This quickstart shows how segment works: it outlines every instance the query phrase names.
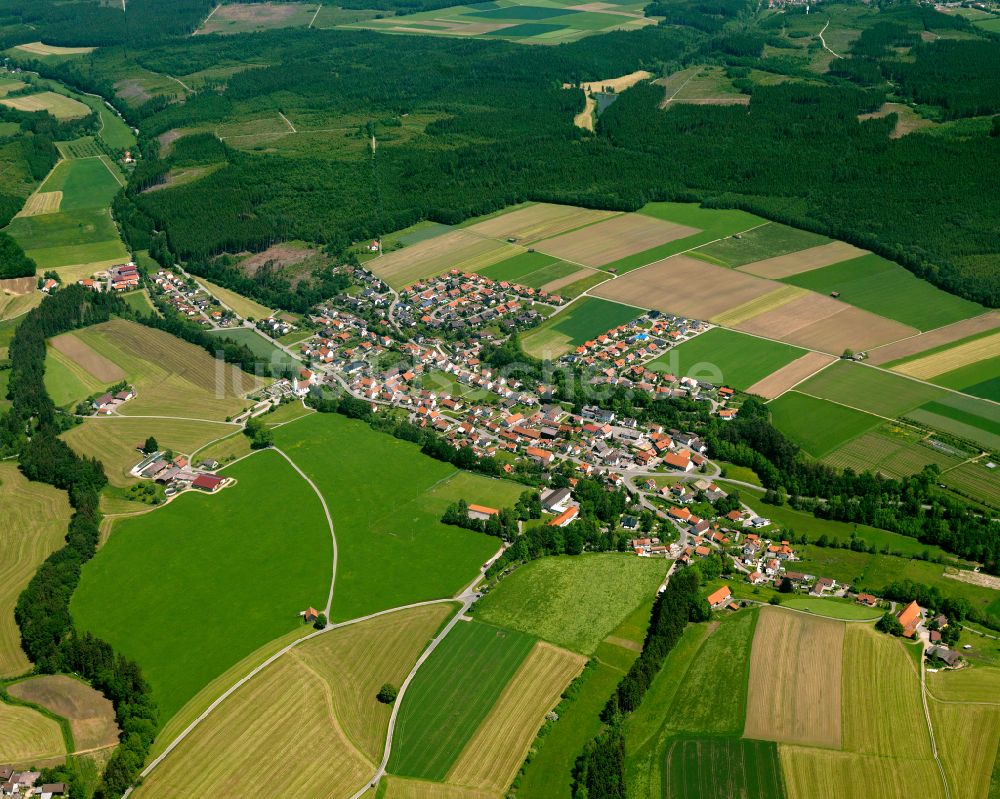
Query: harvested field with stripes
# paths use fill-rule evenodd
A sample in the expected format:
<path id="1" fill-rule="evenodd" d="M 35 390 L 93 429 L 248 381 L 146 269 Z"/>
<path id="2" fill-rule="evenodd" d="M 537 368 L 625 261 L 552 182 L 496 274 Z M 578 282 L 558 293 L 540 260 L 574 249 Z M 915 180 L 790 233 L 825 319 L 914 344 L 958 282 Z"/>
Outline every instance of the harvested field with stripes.
<path id="1" fill-rule="evenodd" d="M 992 794 L 990 790 L 992 775 L 1000 741 L 1000 694 L 993 694 L 994 705 L 950 704 L 930 700 L 929 705 L 940 757 L 953 799 L 981 799 Z"/>
<path id="2" fill-rule="evenodd" d="M 915 334 L 916 329 L 842 303 L 832 298 L 808 292 L 775 310 L 767 311 L 735 325 L 738 330 L 780 340 L 807 348 L 838 355 L 845 349 L 860 351 Z"/>
<path id="3" fill-rule="evenodd" d="M 920 797 L 924 799 L 945 799 L 938 769 L 932 759 L 900 759 L 865 756 L 852 753 L 781 744 L 779 748 L 782 770 L 784 774 L 788 799 L 813 799 L 817 796 L 862 797 L 869 799 L 898 799 L 902 797 Z"/>
<path id="4" fill-rule="evenodd" d="M 502 794 L 514 778 L 544 720 L 544 715 L 558 703 L 562 691 L 582 669 L 586 661 L 585 657 L 539 641 L 511 680 L 489 714 L 476 731 L 448 773 L 446 782 Z"/>
<path id="5" fill-rule="evenodd" d="M 947 485 L 961 492 L 981 499 L 994 507 L 1000 507 L 1000 475 L 997 468 L 990 469 L 985 465 L 985 461 L 978 461 L 974 463 L 966 463 L 949 470 L 942 477 L 942 481 Z"/>
<path id="6" fill-rule="evenodd" d="M 770 258 L 738 267 L 739 271 L 771 279 L 780 279 L 864 255 L 866 251 L 844 242 L 836 241 L 830 243 L 792 253 Z"/>
<path id="7" fill-rule="evenodd" d="M 1000 311 L 991 311 L 979 316 L 967 319 L 884 346 L 872 350 L 869 354 L 869 362 L 875 365 L 881 365 L 902 359 L 1000 327 Z"/>
<path id="8" fill-rule="evenodd" d="M 985 702 L 996 703 L 1000 708 L 1000 668 L 988 667 L 978 667 L 951 671 L 941 671 L 927 674 L 927 685 L 931 696 L 938 700 L 948 702 Z"/>
<path id="9" fill-rule="evenodd" d="M 457 269 L 464 272 L 473 272 L 517 255 L 523 251 L 509 244 L 482 237 L 465 230 L 453 230 L 441 235 L 386 254 L 366 262 L 366 267 L 392 287 L 401 288 L 427 277 L 435 276 L 451 269 Z"/>
<path id="10" fill-rule="evenodd" d="M 66 675 L 43 675 L 13 684 L 7 689 L 13 697 L 39 705 L 66 719 L 70 724 L 76 752 L 112 746 L 118 742 L 118 731 L 112 702 L 102 694 L 82 681 Z"/>
<path id="11" fill-rule="evenodd" d="M 806 290 L 792 286 L 781 286 L 776 284 L 770 292 L 715 316 L 710 319 L 718 324 L 733 327 L 743 322 L 765 313 L 775 311 L 807 293 Z"/>
<path id="12" fill-rule="evenodd" d="M 102 383 L 112 384 L 124 379 L 125 373 L 118 365 L 95 351 L 72 333 L 67 333 L 53 338 L 50 343 L 54 348 Z"/>
<path id="13" fill-rule="evenodd" d="M 959 465 L 959 459 L 952 455 L 921 443 L 922 434 L 916 433 L 910 429 L 887 424 L 848 441 L 825 457 L 823 461 L 840 468 L 851 468 L 858 472 L 867 471 L 877 472 L 890 477 L 902 477 L 917 474 L 928 464 L 936 464 L 943 470 Z M 948 482 L 943 475 L 942 482 Z"/>
<path id="14" fill-rule="evenodd" d="M 589 226 L 583 229 L 563 234 L 539 243 L 535 249 L 568 261 L 594 267 L 600 267 L 626 257 L 699 232 L 696 228 L 664 221 L 640 214 L 624 214 Z"/>
<path id="15" fill-rule="evenodd" d="M 0 505 L 3 509 L 3 527 L 0 531 L 0 677 L 11 677 L 29 671 L 30 664 L 20 647 L 20 633 L 14 619 L 14 608 L 20 594 L 45 558 L 62 545 L 70 515 L 67 493 L 38 482 L 30 482 L 22 475 L 13 461 L 0 463 Z"/>
<path id="16" fill-rule="evenodd" d="M 29 767 L 42 760 L 59 757 L 67 752 L 59 723 L 30 708 L 11 705 L 0 701 L 0 730 L 5 731 L 0 738 L 0 763 L 21 767 Z"/>
<path id="17" fill-rule="evenodd" d="M 428 781 L 408 779 L 393 776 L 387 777 L 382 781 L 388 786 L 382 799 L 496 799 L 496 794 L 491 791 L 485 791 Z"/>
<path id="18" fill-rule="evenodd" d="M 755 631 L 751 659 L 749 688 L 744 738 L 779 741 L 839 749 L 841 742 L 841 670 L 845 626 L 842 622 L 764 606 L 760 613 Z"/>
<path id="19" fill-rule="evenodd" d="M 470 226 L 468 230 L 490 238 L 504 239 L 515 238 L 521 244 L 529 244 L 604 220 L 617 215 L 617 212 L 587 209 L 544 203 L 539 203 L 488 219 Z"/>
<path id="20" fill-rule="evenodd" d="M 681 255 L 672 257 L 633 271 L 593 290 L 591 294 L 627 304 L 702 319 L 715 317 L 771 292 L 776 288 L 775 284 L 749 275 L 742 275 L 726 268 L 712 265 L 700 260 Z"/>
<path id="21" fill-rule="evenodd" d="M 906 375 L 922 379 L 929 379 L 941 374 L 988 359 L 1000 358 L 1000 331 L 991 335 L 979 338 L 945 350 L 895 366 L 893 370 Z"/>
<path id="22" fill-rule="evenodd" d="M 774 399 L 836 360 L 834 356 L 816 352 L 809 352 L 791 363 L 779 369 L 768 376 L 747 388 L 747 393 L 754 394 L 769 399 Z"/>
<path id="23" fill-rule="evenodd" d="M 22 209 L 18 212 L 17 216 L 33 216 L 58 212 L 63 196 L 63 191 L 50 191 L 48 192 L 37 192 L 29 197 L 26 201 Z"/>

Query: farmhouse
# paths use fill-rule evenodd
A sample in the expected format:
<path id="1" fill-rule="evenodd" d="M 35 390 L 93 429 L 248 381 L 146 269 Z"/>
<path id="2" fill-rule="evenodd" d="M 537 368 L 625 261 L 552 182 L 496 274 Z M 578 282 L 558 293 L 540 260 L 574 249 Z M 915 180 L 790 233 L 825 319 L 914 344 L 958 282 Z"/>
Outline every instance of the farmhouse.
<path id="1" fill-rule="evenodd" d="M 726 605 L 731 599 L 731 592 L 728 586 L 724 586 L 711 593 L 707 598 L 707 602 L 713 609 L 717 609 Z"/>
<path id="2" fill-rule="evenodd" d="M 226 481 L 226 479 L 215 475 L 205 474 L 200 474 L 192 481 L 192 487 L 210 493 L 214 493 L 220 489 Z"/>
<path id="3" fill-rule="evenodd" d="M 541 497 L 542 508 L 550 512 L 561 513 L 567 509 L 571 500 L 571 490 L 568 488 L 552 489 Z"/>
<path id="4" fill-rule="evenodd" d="M 958 668 L 962 663 L 962 658 L 960 653 L 942 646 L 929 647 L 926 653 L 928 659 L 942 661 L 948 668 Z"/>
<path id="5" fill-rule="evenodd" d="M 859 593 L 856 597 L 855 601 L 860 604 L 870 607 L 876 607 L 879 599 L 873 595 L 865 593 Z"/>
<path id="6" fill-rule="evenodd" d="M 923 611 L 916 601 L 912 601 L 897 614 L 897 618 L 903 628 L 903 635 L 908 638 L 914 637 L 917 629 L 923 618 Z"/>
<path id="7" fill-rule="evenodd" d="M 556 517 L 549 522 L 549 526 L 560 527 L 564 527 L 571 523 L 577 516 L 579 512 L 579 508 L 576 506 L 572 506 Z"/>

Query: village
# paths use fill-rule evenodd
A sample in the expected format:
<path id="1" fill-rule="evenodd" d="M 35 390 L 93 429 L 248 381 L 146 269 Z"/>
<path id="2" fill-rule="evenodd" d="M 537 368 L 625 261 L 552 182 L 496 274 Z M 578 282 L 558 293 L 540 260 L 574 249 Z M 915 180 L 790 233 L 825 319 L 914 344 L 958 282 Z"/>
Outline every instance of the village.
<path id="1" fill-rule="evenodd" d="M 39 783 L 41 772 L 33 770 L 17 770 L 9 766 L 0 766 L 0 797 L 17 797 L 17 799 L 53 799 L 68 795 L 66 785 L 62 783 Z"/>

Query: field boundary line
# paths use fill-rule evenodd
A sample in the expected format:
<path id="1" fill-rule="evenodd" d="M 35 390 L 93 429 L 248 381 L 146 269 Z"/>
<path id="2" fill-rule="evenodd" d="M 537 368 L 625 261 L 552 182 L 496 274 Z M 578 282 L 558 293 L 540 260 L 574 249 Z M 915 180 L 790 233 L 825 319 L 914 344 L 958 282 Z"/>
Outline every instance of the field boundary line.
<path id="1" fill-rule="evenodd" d="M 957 394 L 970 399 L 981 401 L 994 405 L 1000 406 L 1000 402 L 983 397 L 972 395 L 958 390 L 943 386 L 909 375 L 891 370 L 877 365 L 860 362 L 863 366 L 885 372 L 946 392 L 953 394 Z"/>
<path id="2" fill-rule="evenodd" d="M 325 498 L 316 485 L 296 463 L 282 449 L 275 447 L 270 448 L 283 457 L 313 490 L 319 499 L 328 524 L 333 548 L 332 557 L 332 573 L 330 587 L 327 601 L 324 611 L 328 619 L 331 610 L 337 573 L 338 557 L 338 551 L 336 535 L 333 520 Z"/>
<path id="3" fill-rule="evenodd" d="M 816 376 L 837 362 L 837 360 L 833 360 L 828 362 L 812 373 L 813 374 L 808 375 L 780 393 L 780 394 L 768 401 L 769 402 L 779 398 L 790 391 L 795 390 L 798 386 Z"/>
<path id="4" fill-rule="evenodd" d="M 108 161 L 107 157 L 104 154 L 99 156 L 92 156 L 98 158 L 101 162 L 108 170 L 112 175 L 118 184 L 123 188 L 126 184 L 122 180 L 115 172 Z"/>
<path id="5" fill-rule="evenodd" d="M 319 3 L 315 12 L 307 28 L 307 29 L 311 29 L 319 13 L 322 8 L 322 3 Z"/>

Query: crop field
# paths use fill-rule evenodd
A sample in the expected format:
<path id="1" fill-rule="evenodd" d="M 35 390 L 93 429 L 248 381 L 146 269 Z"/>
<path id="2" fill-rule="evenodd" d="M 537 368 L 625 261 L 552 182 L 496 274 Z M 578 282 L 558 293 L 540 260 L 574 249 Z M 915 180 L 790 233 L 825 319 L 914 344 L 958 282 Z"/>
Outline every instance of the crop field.
<path id="1" fill-rule="evenodd" d="M 116 522 L 109 540 L 86 566 L 70 607 L 77 625 L 111 642 L 115 649 L 138 661 L 153 688 L 162 724 L 209 681 L 249 653 L 302 623 L 297 614 L 307 606 L 323 607 L 328 595 L 332 552 L 329 531 L 318 500 L 306 482 L 276 453 L 261 452 L 222 472 L 238 482 L 214 496 L 191 491 L 176 498 L 165 508 Z M 289 508 L 280 520 L 260 514 L 259 507 Z"/>
<path id="2" fill-rule="evenodd" d="M 12 685 L 7 690 L 15 698 L 37 704 L 66 719 L 70 725 L 76 750 L 87 750 L 111 746 L 118 742 L 118 731 L 113 704 L 99 692 L 82 681 L 66 675 L 45 675 L 30 678 Z"/>
<path id="3" fill-rule="evenodd" d="M 697 249 L 691 254 L 715 264 L 732 268 L 760 262 L 767 259 L 798 252 L 831 243 L 829 238 L 817 234 L 776 223 L 769 223 L 749 231 L 739 237 L 729 237 Z M 761 277 L 773 277 L 762 273 Z"/>
<path id="4" fill-rule="evenodd" d="M 688 738 L 675 741 L 668 750 L 664 767 L 667 779 L 663 794 L 664 799 L 731 799 L 738 796 L 742 799 L 783 799 L 786 795 L 777 745 L 773 742 L 745 740 L 727 737 Z"/>
<path id="5" fill-rule="evenodd" d="M 966 463 L 947 471 L 941 478 L 944 484 L 967 495 L 981 499 L 994 507 L 1000 507 L 1000 471 L 997 467 L 989 468 L 985 465 L 985 461 L 978 461 L 974 463 Z"/>
<path id="6" fill-rule="evenodd" d="M 868 626 L 848 625 L 845 636 L 843 668 L 843 749 L 861 754 L 886 757 L 931 758 L 930 743 L 921 704 L 919 679 L 911 659 L 898 640 L 878 633 Z"/>
<path id="7" fill-rule="evenodd" d="M 746 738 L 839 748 L 841 743 L 841 666 L 845 626 L 842 622 L 812 617 L 765 606 L 759 613 L 752 651 L 745 727 L 743 733 Z M 815 668 L 819 662 L 824 664 L 822 669 Z"/>
<path id="8" fill-rule="evenodd" d="M 900 377 L 886 371 L 867 367 L 863 365 L 844 361 L 835 364 L 799 386 L 798 390 L 809 395 L 839 402 L 876 414 L 893 418 L 943 396 L 945 392 L 925 383 Z"/>
<path id="9" fill-rule="evenodd" d="M 544 203 L 537 203 L 481 221 L 470 226 L 468 230 L 490 238 L 505 239 L 513 238 L 520 244 L 526 245 L 607 219 L 618 214 L 610 211 L 596 210 Z"/>
<path id="10" fill-rule="evenodd" d="M 595 267 L 601 267 L 627 257 L 697 233 L 698 229 L 639 214 L 623 214 L 592 225 L 539 242 L 535 247 L 540 251 L 574 263 Z"/>
<path id="11" fill-rule="evenodd" d="M 898 264 L 873 254 L 862 256 L 786 278 L 786 282 L 824 294 L 838 291 L 840 300 L 887 318 L 893 319 L 921 330 L 928 330 L 981 314 L 984 308 L 980 305 L 950 294 L 915 276 Z"/>
<path id="12" fill-rule="evenodd" d="M 477 272 L 491 265 L 508 259 L 520 253 L 520 249 L 510 244 L 482 237 L 466 231 L 456 229 L 442 235 L 427 239 L 368 261 L 366 265 L 374 274 L 395 288 L 402 288 L 424 278 L 435 276 L 452 269 L 464 272 Z"/>
<path id="13" fill-rule="evenodd" d="M 589 296 L 574 301 L 571 306 L 559 312 L 523 336 L 522 343 L 526 353 L 535 357 L 554 359 L 615 327 L 633 320 L 642 314 L 642 309 Z"/>
<path id="14" fill-rule="evenodd" d="M 81 456 L 98 458 L 103 463 L 110 483 L 115 486 L 129 486 L 137 481 L 128 473 L 143 457 L 138 448 L 149 436 L 153 436 L 161 449 L 189 455 L 210 442 L 228 435 L 238 429 L 230 424 L 189 419 L 130 418 L 126 417 L 96 417 L 87 419 L 61 436 Z"/>
<path id="15" fill-rule="evenodd" d="M 715 328 L 675 347 L 647 366 L 654 371 L 664 371 L 680 376 L 691 376 L 712 375 L 704 378 L 716 384 L 726 385 L 739 390 L 745 390 L 751 385 L 798 359 L 805 352 L 786 344 L 765 340 L 721 328 Z"/>
<path id="16" fill-rule="evenodd" d="M 555 293 L 560 289 L 573 283 L 594 276 L 600 276 L 602 280 L 608 278 L 605 273 L 567 263 L 539 252 L 526 252 L 512 258 L 481 270 L 480 274 L 498 281 L 509 281 Z"/>
<path id="17" fill-rule="evenodd" d="M 876 365 L 894 364 L 922 354 L 929 355 L 937 351 L 988 333 L 1000 327 L 1000 312 L 993 311 L 920 334 L 909 339 L 872 350 L 869 355 L 869 361 Z"/>
<path id="18" fill-rule="evenodd" d="M 642 5 L 635 2 L 574 4 L 573 0 L 560 0 L 535 6 L 526 2 L 480 2 L 395 17 L 368 20 L 347 26 L 385 32 L 468 37 L 495 36 L 528 43 L 551 44 L 573 41 L 587 35 L 619 29 L 631 30 L 652 23 L 642 15 Z"/>
<path id="19" fill-rule="evenodd" d="M 971 395 L 1000 402 L 1000 355 L 987 360 L 946 372 L 931 378 L 931 382 L 941 386 L 955 389 Z"/>
<path id="20" fill-rule="evenodd" d="M 795 746 L 784 745 L 778 746 L 788 799 L 810 799 L 818 794 L 834 796 L 864 796 L 873 799 L 896 799 L 900 797 L 920 796 L 924 799 L 944 799 L 940 775 L 933 759 L 901 759 L 859 755 L 854 753 Z"/>
<path id="21" fill-rule="evenodd" d="M 45 558 L 62 545 L 70 515 L 70 510 L 66 493 L 41 483 L 27 481 L 13 461 L 0 462 L 0 505 L 3 509 L 4 526 L 0 536 L 0 677 L 9 677 L 24 673 L 31 667 L 20 646 L 20 634 L 14 619 L 14 610 L 18 597 Z"/>
<path id="22" fill-rule="evenodd" d="M 890 477 L 902 477 L 919 473 L 928 464 L 936 464 L 943 470 L 957 465 L 962 461 L 952 454 L 922 443 L 922 436 L 909 429 L 887 424 L 852 439 L 828 454 L 824 459 L 827 463 L 842 468 L 851 468 L 858 472 L 868 471 L 881 473 Z"/>
<path id="23" fill-rule="evenodd" d="M 747 689 L 753 638 L 758 613 L 751 610 L 740 612 L 725 619 L 705 641 L 689 668 L 685 677 L 686 683 L 698 687 L 692 692 L 679 691 L 672 702 L 666 726 L 676 734 L 690 736 L 713 735 L 739 735 L 743 732 L 747 700 Z"/>
<path id="24" fill-rule="evenodd" d="M 90 47 L 65 47 L 45 44 L 41 41 L 16 45 L 16 49 L 22 50 L 36 56 L 66 56 L 86 54 L 91 52 L 96 48 Z"/>
<path id="25" fill-rule="evenodd" d="M 290 27 L 307 27 L 318 9 L 318 4 L 304 3 L 284 3 L 261 2 L 257 3 L 232 3 L 219 6 L 194 34 L 198 35 L 250 33 Z"/>
<path id="26" fill-rule="evenodd" d="M 994 451 L 1000 449 L 1000 414 L 996 406 L 966 395 L 949 393 L 906 414 L 910 418 L 918 422 L 971 441 L 986 449 Z"/>
<path id="27" fill-rule="evenodd" d="M 64 160 L 55 167 L 38 191 L 45 193 L 62 192 L 58 210 L 65 211 L 105 208 L 109 207 L 114 197 L 121 188 L 120 182 L 102 157 L 89 157 Z"/>
<path id="28" fill-rule="evenodd" d="M 1000 740 L 1000 703 L 996 702 L 998 694 L 994 693 L 992 697 L 993 704 L 989 706 L 970 704 L 945 704 L 931 700 L 929 704 L 940 756 L 953 799 L 979 799 L 990 794 L 990 784 Z"/>
<path id="29" fill-rule="evenodd" d="M 56 757 L 65 754 L 66 750 L 62 732 L 58 722 L 30 708 L 11 705 L 0 701 L 0 729 L 4 729 L 4 735 L 0 737 L 0 760 L 5 764 L 12 764 L 27 767 L 42 759 Z"/>
<path id="30" fill-rule="evenodd" d="M 260 381 L 235 367 L 214 359 L 201 348 L 181 341 L 167 333 L 124 320 L 114 320 L 69 334 L 120 368 L 129 382 L 135 386 L 137 396 L 121 407 L 120 414 L 125 415 L 160 415 L 221 420 L 242 410 L 248 404 L 239 396 L 261 385 Z"/>
<path id="31" fill-rule="evenodd" d="M 475 608 L 475 617 L 483 621 L 524 632 L 578 652 L 589 654 L 645 599 L 654 595 L 665 575 L 669 562 L 614 553 L 542 558 L 527 564 L 500 582 Z"/>
<path id="32" fill-rule="evenodd" d="M 103 391 L 116 381 L 101 381 L 77 363 L 72 357 L 61 352 L 53 347 L 49 347 L 46 354 L 44 382 L 48 393 L 58 407 L 69 408 L 87 396 Z"/>
<path id="33" fill-rule="evenodd" d="M 46 111 L 59 120 L 64 120 L 85 117 L 90 113 L 90 109 L 84 104 L 64 95 L 49 91 L 45 91 L 40 93 L 13 97 L 0 98 L 0 103 L 14 109 L 27 112 Z"/>
<path id="34" fill-rule="evenodd" d="M 825 243 L 814 242 L 812 246 L 770 255 L 763 257 L 759 260 L 747 261 L 740 265 L 740 270 L 760 277 L 778 280 L 805 273 L 865 254 L 865 251 L 841 241 L 829 241 Z M 746 233 L 744 237 L 751 237 L 757 230 Z M 808 234 L 804 231 L 796 231 L 803 236 L 816 234 Z"/>
<path id="35" fill-rule="evenodd" d="M 463 750 L 494 707 L 509 683 L 535 646 L 535 638 L 473 621 L 457 624 L 426 661 L 410 685 L 398 714 L 393 748 L 388 767 L 393 774 L 443 781 Z"/>
<path id="36" fill-rule="evenodd" d="M 498 795 L 503 793 L 516 775 L 547 712 L 558 703 L 561 693 L 584 666 L 587 658 L 539 641 L 513 676 L 489 714 L 475 732 L 448 773 L 446 782 L 491 791 Z"/>
<path id="37" fill-rule="evenodd" d="M 807 293 L 797 298 L 793 298 L 779 307 L 765 311 L 734 325 L 738 329 L 754 334 L 789 342 L 796 345 L 838 355 L 846 348 L 861 351 L 917 333 L 915 329 L 819 294 Z"/>
<path id="38" fill-rule="evenodd" d="M 772 399 L 776 398 L 836 360 L 834 356 L 811 351 L 806 353 L 800 357 L 746 388 L 747 393 L 758 395 L 766 399 Z"/>
<path id="39" fill-rule="evenodd" d="M 773 291 L 777 286 L 771 282 L 720 267 L 683 255 L 678 255 L 631 272 L 596 289 L 594 294 L 608 299 L 698 319 L 705 319 L 717 316 Z"/>
<path id="40" fill-rule="evenodd" d="M 423 455 L 415 445 L 372 430 L 366 424 L 335 414 L 315 414 L 274 430 L 275 441 L 319 487 L 329 504 L 337 532 L 339 563 L 332 618 L 343 620 L 418 601 L 451 596 L 476 578 L 482 563 L 499 549 L 496 539 L 439 522 L 444 510 L 456 497 L 447 488 L 450 480 L 459 480 L 463 497 L 471 503 L 495 507 L 512 504 L 509 498 L 520 494 L 524 487 L 484 477 L 462 474 L 449 465 Z"/>
<path id="41" fill-rule="evenodd" d="M 711 317 L 714 322 L 732 327 L 763 314 L 776 311 L 795 300 L 805 295 L 806 291 L 797 287 L 789 286 L 781 286 L 775 283 L 767 293 L 753 298 Z"/>
<path id="42" fill-rule="evenodd" d="M 873 415 L 804 394 L 796 390 L 788 392 L 769 403 L 773 423 L 785 434 L 812 456 L 822 458 L 828 455 L 844 443 L 876 427 L 882 420 Z M 818 418 L 823 420 L 822 425 L 817 424 Z"/>
<path id="43" fill-rule="evenodd" d="M 927 380 L 955 372 L 957 370 L 977 366 L 983 368 L 982 380 L 997 376 L 992 363 L 979 364 L 983 361 L 995 360 L 1000 357 L 1000 332 L 990 332 L 984 335 L 978 335 L 953 346 L 938 348 L 923 356 L 909 359 L 891 366 L 892 370 L 909 376 Z"/>
<path id="44" fill-rule="evenodd" d="M 238 315 L 246 319 L 260 320 L 272 315 L 274 311 L 251 299 L 200 278 L 197 280 L 204 285 L 222 304 L 228 306 Z"/>

